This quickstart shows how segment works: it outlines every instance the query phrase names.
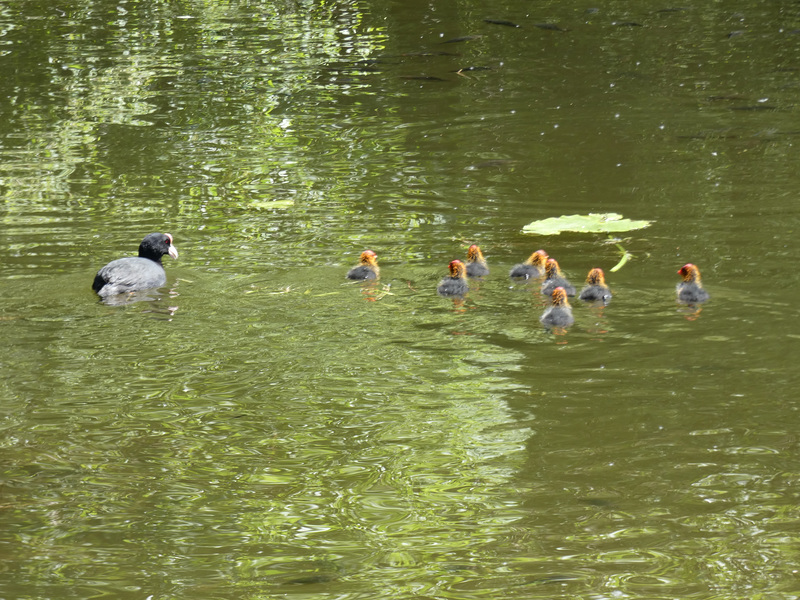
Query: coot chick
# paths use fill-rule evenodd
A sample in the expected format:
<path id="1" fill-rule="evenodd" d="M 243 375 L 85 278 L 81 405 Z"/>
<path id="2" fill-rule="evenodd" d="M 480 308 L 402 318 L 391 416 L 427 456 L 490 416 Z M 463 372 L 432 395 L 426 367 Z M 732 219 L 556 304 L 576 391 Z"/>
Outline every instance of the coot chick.
<path id="1" fill-rule="evenodd" d="M 379 278 L 380 270 L 377 264 L 377 254 L 371 250 L 365 250 L 360 256 L 360 260 L 358 265 L 352 268 L 347 272 L 346 277 L 353 280 L 373 280 Z"/>
<path id="2" fill-rule="evenodd" d="M 556 260 L 552 258 L 548 258 L 545 265 L 545 272 L 546 278 L 542 285 L 541 291 L 543 295 L 550 296 L 557 287 L 562 287 L 568 296 L 574 296 L 576 293 L 575 287 L 564 277 Z"/>
<path id="3" fill-rule="evenodd" d="M 544 268 L 548 255 L 545 251 L 540 249 L 533 253 L 527 260 L 520 264 L 514 266 L 511 270 L 509 274 L 511 278 L 523 278 L 527 279 L 541 276 L 544 272 Z"/>
<path id="4" fill-rule="evenodd" d="M 708 293 L 703 287 L 701 281 L 701 277 L 698 267 L 691 263 L 687 263 L 677 273 L 682 276 L 683 281 L 676 285 L 677 298 L 679 302 L 690 304 L 695 304 L 707 301 L 710 297 Z"/>
<path id="5" fill-rule="evenodd" d="M 178 252 L 173 243 L 173 236 L 167 233 L 151 233 L 144 238 L 139 247 L 138 257 L 128 257 L 115 260 L 102 267 L 97 273 L 92 284 L 92 289 L 100 296 L 104 298 L 114 295 L 152 288 L 157 288 L 166 284 L 166 274 L 161 263 L 162 256 L 168 255 L 174 259 L 178 258 Z"/>
<path id="6" fill-rule="evenodd" d="M 467 254 L 467 264 L 466 268 L 468 277 L 483 277 L 489 274 L 489 270 L 488 265 L 478 245 L 473 244 L 469 248 Z"/>
<path id="7" fill-rule="evenodd" d="M 605 282 L 604 273 L 601 268 L 594 268 L 589 271 L 586 280 L 586 285 L 579 294 L 579 299 L 587 301 L 601 301 L 606 304 L 611 298 L 612 294 Z"/>
<path id="8" fill-rule="evenodd" d="M 469 288 L 467 278 L 465 265 L 459 260 L 454 260 L 449 263 L 449 268 L 450 276 L 442 279 L 437 289 L 439 295 L 454 296 L 463 296 L 468 292 Z"/>
<path id="9" fill-rule="evenodd" d="M 540 320 L 545 326 L 552 327 L 566 327 L 574 323 L 574 318 L 572 314 L 572 310 L 567 298 L 567 291 L 562 287 L 558 286 L 552 292 L 552 305 L 547 308 L 540 318 Z"/>

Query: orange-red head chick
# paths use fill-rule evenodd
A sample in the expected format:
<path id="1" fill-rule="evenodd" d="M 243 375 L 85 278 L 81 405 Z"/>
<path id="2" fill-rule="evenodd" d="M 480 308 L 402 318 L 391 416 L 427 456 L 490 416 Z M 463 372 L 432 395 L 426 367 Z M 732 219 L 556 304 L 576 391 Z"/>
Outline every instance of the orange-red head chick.
<path id="1" fill-rule="evenodd" d="M 489 270 L 487 262 L 484 257 L 479 246 L 474 244 L 469 247 L 467 254 L 467 275 L 470 277 L 483 277 L 489 274 Z"/>
<path id="2" fill-rule="evenodd" d="M 549 297 L 553 292 L 556 287 L 562 287 L 568 296 L 574 296 L 576 292 L 575 288 L 563 275 L 557 261 L 552 258 L 547 258 L 545 265 L 545 280 L 542 285 L 542 294 Z"/>
<path id="3" fill-rule="evenodd" d="M 676 287 L 677 298 L 679 302 L 690 304 L 702 303 L 708 300 L 710 296 L 706 290 L 702 287 L 700 271 L 695 264 L 687 263 L 678 270 L 678 274 L 682 276 L 682 281 Z"/>
<path id="4" fill-rule="evenodd" d="M 610 300 L 612 296 L 611 292 L 606 284 L 603 271 L 599 268 L 594 268 L 589 271 L 586 280 L 586 285 L 579 294 L 579 299 L 587 301 L 601 301 L 606 303 Z"/>
<path id="5" fill-rule="evenodd" d="M 379 279 L 380 271 L 377 261 L 377 254 L 371 250 L 365 250 L 360 257 L 359 264 L 348 271 L 346 277 L 349 279 L 358 280 Z"/>
<path id="6" fill-rule="evenodd" d="M 466 268 L 463 262 L 459 260 L 453 260 L 448 265 L 450 276 L 442 279 L 437 289 L 439 294 L 449 296 L 463 296 L 468 292 L 469 288 L 466 272 Z"/>
<path id="7" fill-rule="evenodd" d="M 548 256 L 547 252 L 540 249 L 531 254 L 527 260 L 520 264 L 514 266 L 509 273 L 510 277 L 515 278 L 523 278 L 528 279 L 541 276 L 544 272 L 544 266 Z"/>
<path id="8" fill-rule="evenodd" d="M 558 286 L 552 291 L 552 305 L 547 308 L 540 318 L 541 323 L 549 327 L 566 327 L 574 323 L 574 319 L 571 307 L 568 301 L 566 290 L 562 287 Z"/>

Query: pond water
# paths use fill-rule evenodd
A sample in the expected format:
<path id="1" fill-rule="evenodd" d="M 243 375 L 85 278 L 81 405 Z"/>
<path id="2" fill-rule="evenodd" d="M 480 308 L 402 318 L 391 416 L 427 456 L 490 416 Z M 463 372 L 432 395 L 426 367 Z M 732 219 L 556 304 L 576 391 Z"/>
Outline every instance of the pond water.
<path id="1" fill-rule="evenodd" d="M 608 1 L 595 7 L 544 3 L 317 2 L 76 1 L 0 3 L 0 195 L 0 323 L 4 342 L 0 355 L 0 598 L 633 598 L 798 598 L 798 408 L 796 257 L 800 75 L 800 4 L 740 1 L 682 6 Z M 576 323 L 565 331 L 548 331 L 538 322 L 545 305 L 536 282 L 511 282 L 507 271 L 539 247 L 547 250 L 579 286 L 592 266 L 604 268 L 615 298 L 603 308 L 572 301 Z M 170 231 L 181 256 L 165 262 L 168 286 L 121 305 L 102 304 L 89 288 L 99 266 L 131 253 L 150 231 Z M 521 227 L 539 218 L 612 211 L 653 225 L 623 234 L 526 235 Z M 435 286 L 472 242 L 481 245 L 492 270 L 463 300 L 439 297 Z M 675 304 L 676 271 L 687 261 L 699 265 L 712 299 L 700 309 Z M 366 247 L 379 253 L 379 282 L 349 283 L 343 276 Z M 634 256 L 618 272 L 620 246 Z"/>

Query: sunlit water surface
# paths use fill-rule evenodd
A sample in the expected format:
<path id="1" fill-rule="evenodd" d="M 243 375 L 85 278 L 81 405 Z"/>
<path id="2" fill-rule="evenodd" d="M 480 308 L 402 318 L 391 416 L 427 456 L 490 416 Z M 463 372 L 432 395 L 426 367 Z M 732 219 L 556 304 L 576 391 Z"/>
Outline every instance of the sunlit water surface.
<path id="1" fill-rule="evenodd" d="M 797 376 L 796 240 L 800 210 L 795 200 L 800 8 L 765 2 L 680 8 L 614 2 L 595 9 L 463 2 L 447 9 L 423 4 L 287 5 L 255 2 L 22 4 L 0 7 L 0 62 L 4 72 L 0 144 L 0 322 L 4 343 L 0 355 L 0 596 L 12 598 L 693 598 L 797 598 Z M 605 268 L 615 297 L 605 308 L 573 301 L 576 323 L 565 332 L 546 331 L 537 320 L 546 306 L 536 282 L 510 282 L 507 271 L 540 246 L 552 253 L 578 287 L 591 266 Z M 89 288 L 94 272 L 109 260 L 129 254 L 149 231 L 172 232 L 181 257 L 165 261 L 169 285 L 117 306 L 100 303 Z M 654 224 L 610 240 L 604 234 L 523 235 L 522 226 L 535 219 L 586 212 L 616 212 Z M 461 302 L 435 293 L 449 261 L 479 242 L 493 270 Z M 700 310 L 675 304 L 676 270 L 687 261 L 699 264 L 712 300 Z M 383 275 L 378 283 L 348 283 L 343 275 L 367 246 L 378 252 Z M 617 243 L 635 256 L 617 272 L 608 272 L 621 258 Z"/>

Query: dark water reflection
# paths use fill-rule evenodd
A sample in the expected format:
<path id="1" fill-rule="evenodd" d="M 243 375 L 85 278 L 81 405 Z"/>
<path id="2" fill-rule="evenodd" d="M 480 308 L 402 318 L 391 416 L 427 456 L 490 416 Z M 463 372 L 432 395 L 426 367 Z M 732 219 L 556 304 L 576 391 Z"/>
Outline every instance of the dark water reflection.
<path id="1" fill-rule="evenodd" d="M 793 235 L 800 221 L 795 203 L 796 10 L 779 4 L 685 7 L 609 5 L 592 12 L 565 6 L 392 5 L 170 4 L 152 3 L 21 4 L 0 8 L 0 60 L 4 72 L 0 134 L 0 324 L 6 341 L 0 355 L 0 537 L 2 597 L 178 597 L 681 598 L 793 597 L 797 431 Z M 576 285 L 591 267 L 604 267 L 615 298 L 606 308 L 573 302 L 576 324 L 560 336 L 542 329 L 538 319 L 545 306 L 535 284 L 510 283 L 507 270 L 541 246 L 555 256 Z M 165 262 L 169 284 L 150 299 L 111 307 L 96 300 L 88 286 L 97 267 L 130 252 L 149 231 L 171 231 L 181 260 Z M 602 210 L 655 221 L 618 241 L 636 257 L 616 274 L 617 247 L 602 235 L 523 236 L 521 226 L 537 218 Z M 480 243 L 493 271 L 461 302 L 434 293 L 452 258 L 463 258 L 470 243 Z M 689 260 L 700 265 L 712 299 L 700 312 L 673 303 L 677 269 Z M 346 283 L 343 275 L 367 246 L 378 252 L 383 276 L 377 284 Z M 509 19 L 518 29 L 484 22 Z"/>

